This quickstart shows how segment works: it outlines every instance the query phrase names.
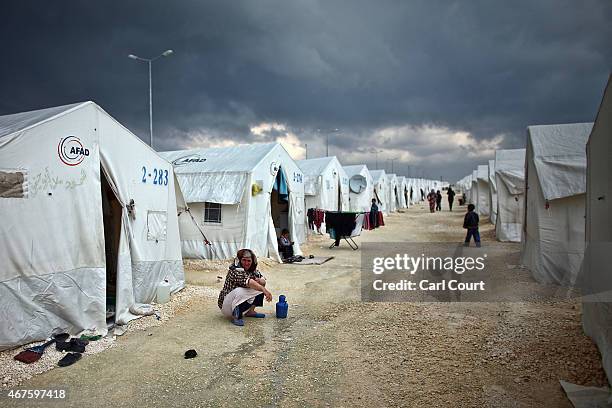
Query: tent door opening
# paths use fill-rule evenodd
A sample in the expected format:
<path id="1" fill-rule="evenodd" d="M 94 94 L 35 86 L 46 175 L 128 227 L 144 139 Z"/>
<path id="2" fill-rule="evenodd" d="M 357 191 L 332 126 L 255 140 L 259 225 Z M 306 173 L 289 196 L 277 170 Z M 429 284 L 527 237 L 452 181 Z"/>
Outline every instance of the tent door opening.
<path id="1" fill-rule="evenodd" d="M 340 179 L 339 177 L 337 188 L 337 211 L 341 212 L 342 210 L 343 212 L 342 203 L 342 192 Z"/>
<path id="2" fill-rule="evenodd" d="M 399 196 L 397 188 L 397 186 L 395 186 L 394 189 L 394 196 L 393 200 L 394 199 L 396 203 L 396 205 L 399 204 Z"/>
<path id="3" fill-rule="evenodd" d="M 289 225 L 289 196 L 290 192 L 286 178 L 281 167 L 276 176 L 271 194 L 271 214 L 277 236 L 280 237 L 281 232 L 283 229 L 287 229 L 291 232 Z"/>
<path id="4" fill-rule="evenodd" d="M 122 213 L 122 207 L 106 178 L 104 171 L 100 168 L 101 180 L 102 207 L 105 247 L 106 281 L 106 301 L 107 319 L 114 318 L 115 314 L 117 277 L 119 246 L 121 233 Z"/>

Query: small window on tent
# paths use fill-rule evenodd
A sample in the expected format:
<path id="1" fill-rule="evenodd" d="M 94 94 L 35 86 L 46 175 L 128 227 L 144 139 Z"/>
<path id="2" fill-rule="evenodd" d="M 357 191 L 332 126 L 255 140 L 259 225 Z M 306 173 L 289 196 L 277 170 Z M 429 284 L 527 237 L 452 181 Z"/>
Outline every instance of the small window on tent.
<path id="1" fill-rule="evenodd" d="M 209 223 L 221 223 L 221 204 L 217 203 L 213 203 L 205 202 L 204 217 L 204 222 Z"/>

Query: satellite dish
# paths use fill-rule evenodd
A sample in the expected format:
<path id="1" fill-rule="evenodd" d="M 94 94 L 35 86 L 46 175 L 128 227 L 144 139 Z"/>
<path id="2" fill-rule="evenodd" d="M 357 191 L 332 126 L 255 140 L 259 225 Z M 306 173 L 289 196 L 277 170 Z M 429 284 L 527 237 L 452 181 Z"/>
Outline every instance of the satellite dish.
<path id="1" fill-rule="evenodd" d="M 357 174 L 357 175 L 352 176 L 349 181 L 349 187 L 352 192 L 358 194 L 365 190 L 367 187 L 367 181 L 365 177 L 361 175 Z"/>

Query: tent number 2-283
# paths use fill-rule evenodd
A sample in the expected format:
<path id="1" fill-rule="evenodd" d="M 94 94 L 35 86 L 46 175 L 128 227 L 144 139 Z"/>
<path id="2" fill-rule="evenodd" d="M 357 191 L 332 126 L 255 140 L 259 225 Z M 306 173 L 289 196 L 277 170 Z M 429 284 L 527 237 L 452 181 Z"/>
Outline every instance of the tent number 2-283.
<path id="1" fill-rule="evenodd" d="M 147 180 L 153 178 L 153 185 L 164 185 L 164 186 L 168 185 L 168 170 L 158 169 L 154 168 L 152 172 L 147 172 L 147 168 L 144 166 L 142 166 L 142 182 L 147 184 Z"/>

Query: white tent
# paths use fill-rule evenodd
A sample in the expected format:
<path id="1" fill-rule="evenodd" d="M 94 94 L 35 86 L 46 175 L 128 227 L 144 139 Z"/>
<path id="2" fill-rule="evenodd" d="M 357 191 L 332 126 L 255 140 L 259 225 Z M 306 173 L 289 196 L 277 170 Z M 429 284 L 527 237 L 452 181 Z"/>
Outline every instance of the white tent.
<path id="1" fill-rule="evenodd" d="M 475 206 L 477 206 L 478 202 L 478 170 L 474 170 L 472 173 L 471 183 L 471 187 L 468 196 L 468 202 L 474 205 Z"/>
<path id="2" fill-rule="evenodd" d="M 410 202 L 411 204 L 415 204 L 419 202 L 421 199 L 421 197 L 419 181 L 417 178 L 408 178 L 409 189 Z M 412 192 L 411 196 L 410 192 Z"/>
<path id="3" fill-rule="evenodd" d="M 383 212 L 386 215 L 389 211 L 389 196 L 388 192 L 389 184 L 387 180 L 387 176 L 385 170 L 371 170 L 370 173 L 373 179 L 374 187 L 374 194 L 378 201 L 379 211 Z"/>
<path id="4" fill-rule="evenodd" d="M 366 165 L 352 165 L 343 167 L 349 179 L 349 205 L 350 211 L 361 212 L 369 212 L 371 207 L 371 201 L 374 197 L 373 191 L 374 187 L 373 180 L 369 170 Z"/>
<path id="5" fill-rule="evenodd" d="M 477 213 L 482 217 L 489 217 L 491 205 L 490 201 L 489 188 L 489 176 L 488 165 L 479 165 L 477 169 L 477 196 L 475 204 Z"/>
<path id="6" fill-rule="evenodd" d="M 204 149 L 196 149 L 159 153 L 173 163 L 182 192 L 191 211 L 181 215 L 179 221 L 182 250 L 184 258 L 226 259 L 233 257 L 240 248 L 250 248 L 259 256 L 269 256 L 279 260 L 277 239 L 282 229 L 288 228 L 296 255 L 301 253 L 299 245 L 305 241 L 304 176 L 300 169 L 280 143 L 268 143 Z M 280 182 L 280 192 L 273 187 Z M 205 245 L 204 236 L 208 239 L 211 245 Z"/>
<path id="7" fill-rule="evenodd" d="M 132 312 L 135 303 L 149 303 L 155 299 L 158 283 L 167 278 L 175 292 L 184 286 L 184 274 L 179 243 L 173 167 L 93 102 L 75 104 L 0 117 L 0 257 L 3 261 L 0 271 L 0 350 L 47 338 L 55 329 L 75 334 L 85 329 L 94 329 L 105 335 L 107 305 L 115 309 L 115 321 L 121 325 L 136 317 Z"/>
<path id="8" fill-rule="evenodd" d="M 396 212 L 398 206 L 397 187 L 398 189 L 397 182 L 397 178 L 396 174 L 390 173 L 387 176 L 387 200 L 389 212 Z"/>
<path id="9" fill-rule="evenodd" d="M 488 169 L 489 192 L 490 214 L 490 222 L 495 226 L 496 222 L 498 207 L 498 202 L 496 182 L 495 175 L 495 160 L 489 160 Z"/>
<path id="10" fill-rule="evenodd" d="M 306 209 L 315 208 L 332 211 L 349 211 L 349 193 L 348 176 L 335 156 L 297 161 L 297 163 L 304 174 L 304 185 L 305 203 Z"/>
<path id="11" fill-rule="evenodd" d="M 527 128 L 525 218 L 522 241 L 522 262 L 529 268 L 536 279 L 541 282 L 573 285 L 583 258 L 584 246 L 584 228 L 586 177 L 586 159 L 585 146 L 593 123 L 532 126 Z"/>
<path id="12" fill-rule="evenodd" d="M 507 149 L 496 151 L 495 160 L 495 177 L 497 189 L 497 203 L 496 236 L 498 240 L 502 241 L 517 242 L 521 242 L 521 232 L 524 218 L 525 162 L 525 149 Z"/>
<path id="13" fill-rule="evenodd" d="M 410 204 L 414 204 L 418 202 L 420 199 L 420 193 L 417 184 L 417 180 L 414 178 L 407 178 L 408 188 L 408 192 L 409 196 Z"/>
<path id="14" fill-rule="evenodd" d="M 597 345 L 602 356 L 602 364 L 608 378 L 612 378 L 612 303 L 610 299 L 610 286 L 609 267 L 612 263 L 612 253 L 609 246 L 612 241 L 612 174 L 610 170 L 612 151 L 612 74 L 608 82 L 594 125 L 587 144 L 586 207 L 586 242 L 588 251 L 591 255 L 589 259 L 585 259 L 591 266 L 584 269 L 585 279 L 591 287 L 599 289 L 602 293 L 589 291 L 589 296 L 583 296 L 583 326 L 586 334 L 590 336 Z"/>
<path id="15" fill-rule="evenodd" d="M 407 178 L 403 176 L 398 176 L 397 180 L 398 190 L 399 208 L 408 208 L 410 203 L 409 200 L 409 187 Z"/>

